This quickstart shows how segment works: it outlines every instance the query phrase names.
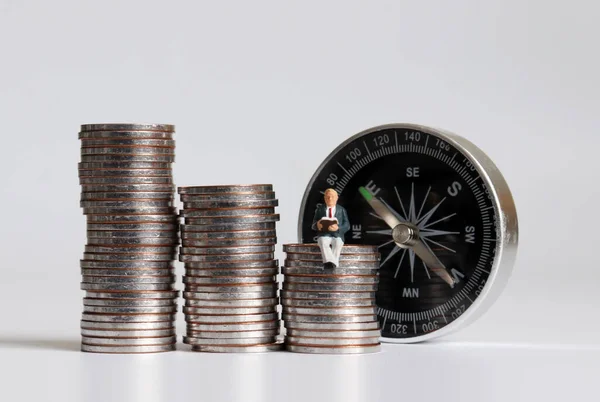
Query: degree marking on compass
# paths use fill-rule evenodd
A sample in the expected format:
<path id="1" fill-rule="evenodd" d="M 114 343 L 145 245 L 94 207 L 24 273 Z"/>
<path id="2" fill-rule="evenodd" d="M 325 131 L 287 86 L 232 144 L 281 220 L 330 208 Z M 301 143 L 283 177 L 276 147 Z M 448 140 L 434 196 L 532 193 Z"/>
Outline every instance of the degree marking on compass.
<path id="1" fill-rule="evenodd" d="M 448 324 L 447 318 L 446 318 L 445 314 L 442 313 L 442 317 L 443 317 L 446 324 Z"/>
<path id="2" fill-rule="evenodd" d="M 397 132 L 398 131 L 394 130 L 395 137 L 396 151 L 398 151 L 398 141 Z"/>
<path id="3" fill-rule="evenodd" d="M 425 148 L 427 148 L 428 142 L 430 136 L 429 135 L 425 136 L 427 137 L 426 140 L 425 144 Z"/>
<path id="4" fill-rule="evenodd" d="M 384 329 L 386 324 L 387 318 L 387 314 L 384 318 L 383 324 L 382 325 L 382 329 Z"/>
<path id="5" fill-rule="evenodd" d="M 416 320 L 417 319 L 413 318 L 413 323 L 414 331 L 415 335 L 417 333 L 416 324 Z"/>
<path id="6" fill-rule="evenodd" d="M 451 162 L 453 162 L 455 157 L 456 157 L 457 153 L 456 151 L 451 160 Z"/>
<path id="7" fill-rule="evenodd" d="M 366 141 L 363 141 L 363 143 L 365 147 L 365 148 L 368 152 L 369 155 L 371 155 L 371 151 L 369 150 L 366 144 Z"/>

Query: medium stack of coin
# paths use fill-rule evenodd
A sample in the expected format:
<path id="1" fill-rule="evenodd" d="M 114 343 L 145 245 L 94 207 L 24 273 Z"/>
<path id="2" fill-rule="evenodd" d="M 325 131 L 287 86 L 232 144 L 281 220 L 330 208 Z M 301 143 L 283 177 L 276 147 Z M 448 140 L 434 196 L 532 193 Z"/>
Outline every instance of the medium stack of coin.
<path id="1" fill-rule="evenodd" d="M 191 346 L 193 351 L 218 352 L 259 352 L 282 349 L 282 343 L 277 341 L 280 325 L 278 307 L 278 261 L 273 258 L 276 242 L 276 222 L 280 220 L 274 209 L 278 204 L 271 184 L 255 185 L 227 185 L 177 188 L 184 206 L 180 214 L 184 221 L 181 225 L 182 246 L 178 258 L 185 264 L 184 291 L 185 306 L 183 310 L 187 324 L 187 336 L 182 340 Z"/>
<path id="2" fill-rule="evenodd" d="M 286 254 L 285 266 L 283 268 L 283 287 L 281 299 L 284 325 L 286 329 L 285 345 L 288 351 L 303 353 L 347 354 L 379 352 L 380 348 L 380 338 L 381 334 L 376 314 L 375 295 L 378 284 L 379 253 L 376 246 L 344 245 L 340 256 L 339 267 L 332 269 L 324 269 L 321 251 L 318 244 L 287 244 L 283 249 Z"/>
<path id="3" fill-rule="evenodd" d="M 79 166 L 79 177 L 82 188 L 81 206 L 87 218 L 87 243 L 81 265 L 82 281 L 81 288 L 86 291 L 81 324 L 83 351 L 107 353 L 141 353 L 173 351 L 176 343 L 175 322 L 178 293 L 175 289 L 174 261 L 179 243 L 177 210 L 174 205 L 174 187 L 171 165 L 174 160 L 175 143 L 173 139 L 174 127 L 170 125 L 138 124 L 93 124 L 81 126 L 81 162 Z"/>

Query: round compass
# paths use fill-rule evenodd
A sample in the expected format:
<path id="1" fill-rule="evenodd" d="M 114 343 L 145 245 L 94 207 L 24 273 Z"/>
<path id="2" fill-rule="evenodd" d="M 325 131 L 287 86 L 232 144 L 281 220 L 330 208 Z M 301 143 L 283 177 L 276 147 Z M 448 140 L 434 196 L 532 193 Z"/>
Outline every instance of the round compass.
<path id="1" fill-rule="evenodd" d="M 377 311 L 382 331 L 383 341 L 404 343 L 421 341 L 443 335 L 473 321 L 491 305 L 501 292 L 510 275 L 516 255 L 518 227 L 514 201 L 505 180 L 494 164 L 479 148 L 460 136 L 436 129 L 412 124 L 394 124 L 375 127 L 354 135 L 335 149 L 320 166 L 309 182 L 300 208 L 299 237 L 302 243 L 314 243 L 316 234 L 311 227 L 315 209 L 323 200 L 323 192 L 330 187 L 339 193 L 339 203 L 347 209 L 351 229 L 345 234 L 345 244 L 377 245 L 381 253 L 378 290 L 376 295 Z"/>

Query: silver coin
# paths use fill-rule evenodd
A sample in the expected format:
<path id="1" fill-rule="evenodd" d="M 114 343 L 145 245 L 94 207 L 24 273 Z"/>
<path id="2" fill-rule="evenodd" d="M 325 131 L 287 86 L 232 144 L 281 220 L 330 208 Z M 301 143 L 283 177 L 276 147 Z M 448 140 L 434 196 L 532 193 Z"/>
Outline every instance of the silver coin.
<path id="1" fill-rule="evenodd" d="M 115 155 L 107 154 L 102 155 L 85 155 L 81 156 L 81 163 L 96 162 L 149 162 L 172 163 L 176 160 L 174 155 L 149 155 L 131 154 L 127 155 L 121 154 Z"/>
<path id="2" fill-rule="evenodd" d="M 214 339 L 206 338 L 199 338 L 184 336 L 183 339 L 183 343 L 191 345 L 212 346 L 210 345 L 233 346 L 237 346 L 241 345 L 245 346 L 256 345 L 261 345 L 265 344 L 274 343 L 276 340 L 274 336 L 267 337 L 243 338 L 218 338 Z"/>
<path id="3" fill-rule="evenodd" d="M 95 241 L 101 241 L 101 239 L 124 240 L 132 240 L 155 239 L 161 239 L 173 242 L 178 242 L 179 240 L 176 230 L 164 231 L 149 231 L 145 230 L 129 231 L 112 231 L 87 231 L 87 239 L 95 239 Z"/>
<path id="4" fill-rule="evenodd" d="M 113 224 L 160 224 L 174 225 L 175 229 L 171 230 L 178 236 L 178 231 L 177 229 L 179 224 L 178 220 L 174 214 L 168 213 L 167 214 L 149 215 L 143 215 L 139 214 L 135 215 L 117 215 L 113 214 L 107 215 L 86 215 L 87 225 L 100 223 Z"/>
<path id="5" fill-rule="evenodd" d="M 267 276 L 250 276 L 228 277 L 205 277 L 183 276 L 182 280 L 184 284 L 212 285 L 217 286 L 227 286 L 232 285 L 237 286 L 251 284 L 264 284 L 275 283 L 276 280 L 272 274 Z"/>
<path id="6" fill-rule="evenodd" d="M 143 253 L 172 254 L 176 249 L 172 246 L 85 246 L 85 252 L 94 253 L 124 253 L 128 254 L 133 253 Z"/>
<path id="7" fill-rule="evenodd" d="M 173 344 L 177 341 L 176 336 L 157 337 L 145 338 L 108 338 L 96 337 L 82 336 L 82 343 L 89 345 L 98 345 L 121 346 L 151 345 Z"/>
<path id="8" fill-rule="evenodd" d="M 278 268 L 269 268 L 247 269 L 232 269 L 228 270 L 218 269 L 186 269 L 186 275 L 192 277 L 203 277 L 218 278 L 223 277 L 262 276 L 273 276 L 278 274 Z"/>
<path id="9" fill-rule="evenodd" d="M 78 169 L 88 170 L 93 169 L 172 169 L 172 163 L 154 162 L 112 162 L 82 162 L 78 163 Z M 175 188 L 172 189 L 175 191 Z"/>
<path id="10" fill-rule="evenodd" d="M 143 223 L 89 223 L 86 225 L 88 231 L 129 231 L 127 232 L 137 231 L 146 233 L 155 232 L 165 232 L 172 236 L 174 235 L 178 229 L 178 225 L 166 222 L 162 223 L 153 223 L 145 222 Z"/>
<path id="11" fill-rule="evenodd" d="M 77 172 L 80 178 L 107 177 L 172 177 L 173 173 L 172 169 L 93 169 L 89 170 L 81 169 Z"/>
<path id="12" fill-rule="evenodd" d="M 122 131 L 126 132 L 131 131 L 150 131 L 169 132 L 171 133 L 175 131 L 175 126 L 170 124 L 162 124 L 130 123 L 103 123 L 99 124 L 85 124 L 81 125 L 80 132 L 95 131 Z"/>
<path id="13" fill-rule="evenodd" d="M 136 330 L 168 330 L 175 329 L 175 320 L 154 322 L 128 322 L 124 323 L 112 322 L 107 322 L 89 321 L 81 320 L 81 329 L 92 330 L 112 331 L 121 330 L 125 331 Z"/>
<path id="14" fill-rule="evenodd" d="M 276 321 L 252 322 L 248 323 L 220 324 L 204 324 L 187 323 L 187 329 L 194 331 L 219 331 L 223 332 L 242 331 L 255 331 L 271 329 L 277 329 L 280 327 L 280 323 L 278 320 Z"/>
<path id="15" fill-rule="evenodd" d="M 176 314 L 111 314 L 89 313 L 82 313 L 82 321 L 109 322 L 119 322 L 124 323 L 135 322 L 140 323 L 168 321 L 174 321 L 176 318 Z"/>
<path id="16" fill-rule="evenodd" d="M 274 248 L 277 243 L 277 237 L 263 237 L 265 238 L 253 239 L 243 239 L 225 240 L 221 239 L 207 240 L 194 240 L 184 239 L 182 243 L 184 247 L 235 247 L 258 246 L 269 246 Z"/>
<path id="17" fill-rule="evenodd" d="M 245 261 L 249 261 L 274 260 L 274 253 L 273 252 L 269 253 L 246 253 L 240 254 L 218 255 L 187 255 L 179 254 L 179 261 L 188 263 L 189 262 L 232 262 L 236 261 L 240 262 Z M 243 263 L 238 265 L 244 265 Z"/>
<path id="18" fill-rule="evenodd" d="M 379 261 L 380 257 L 378 254 L 351 254 L 349 255 L 340 255 L 340 262 L 353 261 Z M 321 261 L 322 264 L 322 253 L 315 254 L 303 253 L 286 253 L 286 264 L 287 266 L 287 261 L 292 260 L 317 261 Z"/>
<path id="19" fill-rule="evenodd" d="M 104 277 L 108 276 L 123 277 L 146 277 L 150 276 L 155 277 L 172 277 L 176 274 L 174 269 L 98 269 L 94 268 L 92 269 L 81 269 L 81 273 L 83 276 Z"/>
<path id="20" fill-rule="evenodd" d="M 244 346 L 202 346 L 192 345 L 192 351 L 200 352 L 219 353 L 260 353 L 267 352 L 284 350 L 284 345 L 281 343 L 275 343 L 271 344 L 264 345 Z"/>
<path id="21" fill-rule="evenodd" d="M 174 147 L 170 147 L 126 146 L 98 146 L 96 147 L 80 147 L 80 153 L 82 156 L 91 155 L 104 155 L 108 154 L 113 155 L 119 155 L 123 154 L 128 155 L 163 155 L 174 156 L 175 151 Z"/>
<path id="22" fill-rule="evenodd" d="M 164 237 L 152 238 L 122 238 L 124 237 L 112 238 L 104 237 L 98 238 L 88 237 L 87 242 L 89 246 L 171 246 L 176 247 L 179 243 L 178 238 L 168 238 Z"/>
<path id="23" fill-rule="evenodd" d="M 193 285 L 185 284 L 185 292 L 200 293 L 233 293 L 238 292 L 242 293 L 253 292 L 264 292 L 272 290 L 277 290 L 277 283 L 264 283 L 266 284 L 248 285 L 242 285 L 220 286 L 205 286 Z"/>
<path id="24" fill-rule="evenodd" d="M 144 192 L 166 192 L 173 193 L 174 189 L 174 185 L 164 184 L 126 184 L 104 185 L 101 184 L 97 185 L 82 185 L 82 192 L 88 193 L 105 192 L 129 193 Z"/>
<path id="25" fill-rule="evenodd" d="M 286 343 L 298 345 L 323 346 L 364 346 L 371 345 L 379 343 L 379 337 L 361 338 L 318 338 L 306 337 L 286 336 Z"/>
<path id="26" fill-rule="evenodd" d="M 374 270 L 379 269 L 380 265 L 379 261 L 340 261 L 339 266 L 335 270 L 341 269 L 366 270 Z M 292 260 L 286 259 L 284 263 L 286 268 L 305 268 L 317 270 L 323 270 L 323 264 L 322 260 L 305 261 L 301 260 Z"/>
<path id="27" fill-rule="evenodd" d="M 118 291 L 149 291 L 153 290 L 162 291 L 168 291 L 173 290 L 173 284 L 169 283 L 153 283 L 149 284 L 145 283 L 144 284 L 136 283 L 81 283 L 81 290 L 111 291 L 109 290 Z"/>
<path id="28" fill-rule="evenodd" d="M 83 268 L 116 269 L 173 269 L 176 267 L 169 261 L 98 261 L 80 260 L 80 267 Z"/>
<path id="29" fill-rule="evenodd" d="M 186 300 L 203 300 L 246 300 L 270 298 L 278 297 L 277 296 L 278 289 L 273 288 L 265 291 L 235 292 L 222 292 L 218 293 L 198 292 L 192 292 L 184 291 L 183 295 Z"/>
<path id="30" fill-rule="evenodd" d="M 271 329 L 260 330 L 254 331 L 202 331 L 186 330 L 187 336 L 196 338 L 219 339 L 243 339 L 254 338 L 271 337 L 275 337 L 279 335 L 279 328 L 273 328 Z"/>
<path id="31" fill-rule="evenodd" d="M 175 148 L 176 141 L 171 139 L 157 139 L 135 138 L 116 138 L 81 138 L 81 144 L 83 148 L 89 147 L 124 146 L 158 147 L 162 147 Z"/>
<path id="32" fill-rule="evenodd" d="M 176 249 L 175 247 L 168 245 L 170 246 L 85 246 L 85 252 L 94 253 L 124 253 L 128 254 L 133 253 L 148 253 L 155 254 L 153 253 L 162 254 L 172 254 Z"/>
<path id="33" fill-rule="evenodd" d="M 263 222 L 261 223 L 236 223 L 230 224 L 230 223 L 214 225 L 181 225 L 182 236 L 188 233 L 212 233 L 216 235 L 220 232 L 224 232 L 228 233 L 235 232 L 259 230 L 276 230 L 276 222 Z"/>
<path id="34" fill-rule="evenodd" d="M 79 183 L 82 187 L 92 185 L 164 185 L 172 185 L 173 181 L 173 177 L 167 177 L 161 176 L 163 177 L 95 177 L 79 178 Z"/>
<path id="35" fill-rule="evenodd" d="M 183 194 L 207 194 L 225 193 L 246 192 L 269 192 L 273 190 L 272 184 L 249 184 L 247 185 L 243 184 L 241 185 L 225 185 L 203 186 L 196 186 L 178 187 L 178 193 Z"/>
<path id="36" fill-rule="evenodd" d="M 330 292 L 375 292 L 379 286 L 368 284 L 369 285 L 349 284 L 326 284 L 312 283 L 308 284 L 304 283 L 297 283 L 283 282 L 283 289 L 287 290 L 298 291 Z"/>
<path id="37" fill-rule="evenodd" d="M 319 300 L 323 299 L 336 300 L 345 300 L 349 299 L 356 300 L 370 300 L 375 298 L 376 292 L 330 292 L 308 291 L 295 291 L 281 290 L 282 299 L 290 299 L 288 300 L 296 299 Z"/>
<path id="38" fill-rule="evenodd" d="M 320 246 L 316 243 L 312 244 L 308 243 L 304 243 L 302 244 L 287 244 L 283 245 L 283 251 L 287 253 L 316 253 L 320 255 Z M 341 255 L 350 254 L 379 254 L 378 247 L 376 246 L 362 245 L 344 244 L 341 251 Z"/>
<path id="39" fill-rule="evenodd" d="M 185 303 L 185 307 L 217 308 L 225 309 L 234 308 L 260 307 L 267 306 L 276 306 L 278 303 L 278 298 L 272 297 L 273 298 L 250 299 L 243 299 L 239 300 L 235 299 L 231 300 L 208 300 L 186 299 Z"/>
<path id="40" fill-rule="evenodd" d="M 94 284 L 162 284 L 175 283 L 175 275 L 161 277 L 159 276 L 151 276 L 145 277 L 135 276 L 89 276 L 85 275 L 81 277 L 83 283 Z"/>
<path id="41" fill-rule="evenodd" d="M 164 345 L 138 346 L 108 346 L 88 345 L 81 343 L 81 349 L 83 352 L 102 353 L 124 354 L 145 353 L 155 353 L 172 351 L 176 350 L 176 343 Z"/>
<path id="42" fill-rule="evenodd" d="M 222 232 L 188 232 L 182 233 L 182 238 L 191 241 L 233 241 L 240 240 L 242 241 L 258 239 L 267 239 L 269 238 L 276 239 L 276 230 L 241 230 L 243 231 Z"/>
<path id="43" fill-rule="evenodd" d="M 210 209 L 239 208 L 273 208 L 279 206 L 279 202 L 276 198 L 271 200 L 239 201 L 192 201 L 183 203 L 186 210 L 203 209 L 201 210 Z"/>
<path id="44" fill-rule="evenodd" d="M 132 201 L 158 199 L 173 201 L 173 194 L 170 192 L 82 192 L 80 199 L 82 201 L 114 201 L 123 199 Z"/>
<path id="45" fill-rule="evenodd" d="M 286 322 L 295 322 L 318 323 L 353 323 L 368 322 L 376 320 L 377 318 L 376 314 L 343 316 L 341 315 L 308 315 L 292 314 L 288 314 L 284 312 L 282 315 L 282 319 Z"/>
<path id="46" fill-rule="evenodd" d="M 377 284 L 379 280 L 378 276 L 329 276 L 319 276 L 297 275 L 286 274 L 284 277 L 285 282 L 291 283 L 318 284 L 329 284 L 333 285 L 342 284 L 358 284 L 362 285 L 371 284 Z"/>
<path id="47" fill-rule="evenodd" d="M 250 314 L 219 316 L 221 315 L 207 315 L 185 314 L 185 322 L 196 324 L 226 324 L 249 323 L 254 323 L 266 321 L 274 321 L 278 320 L 278 313 L 272 313 L 270 314 Z"/>
<path id="48" fill-rule="evenodd" d="M 269 313 L 276 313 L 276 305 L 272 305 L 270 306 L 244 307 L 205 307 L 207 306 L 199 307 L 190 307 L 184 306 L 182 310 L 184 314 L 192 316 L 198 316 L 203 317 L 205 322 L 237 322 L 234 317 L 237 315 L 241 315 L 249 318 L 242 321 L 262 321 L 265 319 L 250 319 L 256 315 L 263 315 Z M 211 317 L 219 319 L 219 321 L 210 321 Z M 227 321 L 231 316 L 235 321 Z M 268 319 L 278 319 L 276 317 Z"/>
<path id="49" fill-rule="evenodd" d="M 187 218 L 196 218 L 219 217 L 241 217 L 261 215 L 273 215 L 275 211 L 275 208 L 231 208 L 227 209 L 185 209 L 181 211 L 180 216 Z"/>
<path id="50" fill-rule="evenodd" d="M 180 198 L 182 202 L 206 202 L 210 201 L 215 202 L 235 202 L 256 201 L 275 200 L 276 198 L 275 192 L 270 191 L 268 192 L 244 192 L 222 193 L 190 194 L 180 194 Z"/>
<path id="51" fill-rule="evenodd" d="M 161 337 L 173 336 L 177 334 L 174 327 L 169 329 L 161 329 L 139 330 L 103 330 L 81 329 L 81 335 L 87 337 L 117 338 L 138 338 Z"/>
<path id="52" fill-rule="evenodd" d="M 358 307 L 307 307 L 283 306 L 283 312 L 287 314 L 314 315 L 325 315 L 329 316 L 332 315 L 336 316 L 357 315 L 372 315 L 376 314 L 376 306 Z"/>
<path id="53" fill-rule="evenodd" d="M 95 298 L 85 297 L 83 301 L 84 306 L 114 307 L 177 307 L 177 299 L 117 299 Z"/>
<path id="54" fill-rule="evenodd" d="M 282 303 L 285 311 L 289 305 L 289 307 L 366 307 L 375 306 L 375 299 L 327 299 L 294 299 L 282 298 Z"/>
<path id="55" fill-rule="evenodd" d="M 168 291 L 98 291 L 90 290 L 86 292 L 86 297 L 97 299 L 109 299 L 130 300 L 132 301 L 144 299 L 163 300 L 174 300 L 176 301 L 179 296 L 179 291 L 176 290 Z"/>
<path id="56" fill-rule="evenodd" d="M 184 264 L 187 269 L 236 269 L 241 268 L 245 269 L 258 268 L 278 268 L 278 260 L 272 259 L 266 259 L 262 260 L 257 260 L 231 261 L 209 262 L 187 262 Z"/>
<path id="57" fill-rule="evenodd" d="M 81 201 L 79 205 L 83 208 L 108 208 L 112 207 L 117 208 L 146 208 L 151 207 L 156 208 L 160 207 L 165 208 L 173 207 L 173 202 L 169 200 L 154 200 L 138 201 L 120 200 L 118 201 Z"/>
<path id="58" fill-rule="evenodd" d="M 272 253 L 276 250 L 274 245 L 264 245 L 260 246 L 248 246 L 226 247 L 180 247 L 180 254 L 191 255 L 220 255 L 243 254 Z"/>
<path id="59" fill-rule="evenodd" d="M 172 207 L 93 207 L 91 208 L 83 208 L 82 210 L 84 215 L 102 215 L 113 214 L 118 215 L 135 214 L 139 215 L 144 214 L 148 215 L 153 214 L 168 214 L 172 212 Z"/>
<path id="60" fill-rule="evenodd" d="M 176 255 L 175 253 L 171 254 L 143 254 L 139 253 L 131 254 L 127 254 L 123 253 L 119 254 L 110 254 L 88 253 L 84 253 L 84 259 L 88 260 L 101 261 L 161 261 L 165 262 L 174 260 Z"/>
<path id="61" fill-rule="evenodd" d="M 278 214 L 260 215 L 255 215 L 242 216 L 230 217 L 209 217 L 205 218 L 199 217 L 189 218 L 185 217 L 185 225 L 220 225 L 225 224 L 230 225 L 244 223 L 255 223 L 276 222 L 280 220 L 280 215 Z"/>
<path id="62" fill-rule="evenodd" d="M 282 267 L 282 273 L 285 275 L 309 275 L 313 276 L 318 275 L 336 275 L 334 276 L 343 275 L 343 276 L 350 275 L 350 276 L 357 275 L 361 276 L 364 275 L 369 275 L 373 276 L 379 273 L 379 269 L 357 269 L 337 268 L 329 270 L 324 270 L 322 263 L 319 268 L 291 267 Z"/>
<path id="63" fill-rule="evenodd" d="M 300 353 L 321 354 L 359 354 L 376 353 L 381 351 L 381 348 L 380 344 L 368 346 L 353 346 L 335 347 L 301 346 L 286 344 L 285 350 L 292 352 Z"/>
<path id="64" fill-rule="evenodd" d="M 329 338 L 349 338 L 353 339 L 360 338 L 374 338 L 379 339 L 381 335 L 381 331 L 377 329 L 373 330 L 351 331 L 352 330 L 341 331 L 313 330 L 287 329 L 287 335 L 294 337 L 305 337 L 322 339 Z"/>
<path id="65" fill-rule="evenodd" d="M 128 131 L 124 130 L 122 131 L 87 131 L 79 132 L 78 139 L 109 139 L 113 138 L 132 139 L 166 139 L 168 140 L 173 139 L 174 132 L 146 131 Z"/>
<path id="66" fill-rule="evenodd" d="M 285 327 L 289 330 L 295 329 L 300 330 L 315 331 L 313 330 L 332 331 L 359 331 L 380 330 L 379 322 L 376 320 L 368 322 L 344 323 L 327 323 L 323 322 L 319 323 L 301 322 L 290 321 L 285 323 Z"/>

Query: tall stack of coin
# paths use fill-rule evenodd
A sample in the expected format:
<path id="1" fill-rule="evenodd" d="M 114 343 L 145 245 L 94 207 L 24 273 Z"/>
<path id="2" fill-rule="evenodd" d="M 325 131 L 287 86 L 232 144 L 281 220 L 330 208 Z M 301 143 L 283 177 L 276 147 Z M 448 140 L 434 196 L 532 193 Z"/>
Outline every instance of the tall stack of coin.
<path id="1" fill-rule="evenodd" d="M 87 243 L 81 265 L 82 280 L 81 288 L 86 291 L 82 323 L 82 350 L 88 352 L 117 353 L 148 353 L 174 350 L 176 342 L 175 323 L 178 293 L 174 288 L 174 261 L 179 243 L 177 214 L 174 204 L 174 187 L 171 165 L 175 156 L 174 126 L 168 125 L 139 124 L 92 124 L 81 126 L 79 137 L 82 143 L 79 176 L 82 188 L 81 206 L 87 218 Z"/>
<path id="2" fill-rule="evenodd" d="M 278 272 L 278 261 L 273 258 L 276 241 L 276 222 L 280 220 L 274 209 L 278 204 L 271 184 L 256 185 L 234 185 L 191 187 L 178 187 L 184 207 L 180 214 L 184 221 L 181 227 L 182 245 L 179 258 L 185 264 L 184 291 L 185 305 L 183 309 L 188 327 L 183 342 L 192 345 L 192 350 L 210 352 L 258 352 L 282 349 L 282 345 L 276 338 L 279 332 L 278 287 L 276 276 Z"/>
<path id="3" fill-rule="evenodd" d="M 344 245 L 340 257 L 340 265 L 333 269 L 324 269 L 321 252 L 318 244 L 290 244 L 283 247 L 286 254 L 285 266 L 283 268 L 284 280 L 281 298 L 284 325 L 287 331 L 285 341 L 287 351 L 306 353 L 347 354 L 376 352 L 380 350 L 380 330 L 376 315 L 375 294 L 378 284 L 379 253 L 376 246 Z"/>

